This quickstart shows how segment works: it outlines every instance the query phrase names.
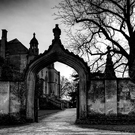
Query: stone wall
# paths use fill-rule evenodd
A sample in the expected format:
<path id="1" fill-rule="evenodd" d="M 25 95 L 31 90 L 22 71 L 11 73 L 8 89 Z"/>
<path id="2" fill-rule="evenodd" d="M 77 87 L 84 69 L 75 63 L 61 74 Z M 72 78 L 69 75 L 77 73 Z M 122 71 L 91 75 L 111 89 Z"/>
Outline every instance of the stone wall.
<path id="1" fill-rule="evenodd" d="M 8 82 L 4 82 L 0 81 L 0 114 L 8 114 L 9 112 L 9 102 L 10 88 L 10 83 Z"/>
<path id="2" fill-rule="evenodd" d="M 135 84 L 128 79 L 124 79 L 118 78 L 120 79 L 104 80 L 92 80 L 90 81 L 91 85 L 90 89 L 88 92 L 88 116 L 95 115 L 114 116 L 120 116 L 125 115 L 129 116 L 131 115 L 135 115 Z"/>
<path id="3" fill-rule="evenodd" d="M 0 81 L 0 114 L 10 114 L 20 112 L 20 110 L 25 109 L 26 99 L 26 90 L 24 82 L 6 82 Z"/>

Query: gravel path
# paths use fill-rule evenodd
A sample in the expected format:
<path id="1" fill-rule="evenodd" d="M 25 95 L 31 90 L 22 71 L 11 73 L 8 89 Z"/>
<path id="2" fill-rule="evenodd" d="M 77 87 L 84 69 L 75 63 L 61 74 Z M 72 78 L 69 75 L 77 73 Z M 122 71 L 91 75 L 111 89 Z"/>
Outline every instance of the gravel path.
<path id="1" fill-rule="evenodd" d="M 74 124 L 76 117 L 75 109 L 65 109 L 67 110 L 57 112 L 40 118 L 39 123 L 32 123 L 28 125 L 18 126 L 14 127 L 2 128 L 0 130 L 0 135 L 135 135 L 133 132 L 134 130 L 135 132 L 135 125 L 123 125 L 125 126 L 117 125 L 90 125 L 76 125 Z M 129 131 L 133 133 L 126 132 L 126 131 Z"/>

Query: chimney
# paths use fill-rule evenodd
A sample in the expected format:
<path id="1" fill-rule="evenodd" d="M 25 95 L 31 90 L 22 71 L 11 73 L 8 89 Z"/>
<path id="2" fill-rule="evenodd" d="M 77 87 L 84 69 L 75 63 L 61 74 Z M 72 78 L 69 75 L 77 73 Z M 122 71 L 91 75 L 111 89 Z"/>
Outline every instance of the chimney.
<path id="1" fill-rule="evenodd" d="M 5 39 L 7 42 L 7 30 L 6 29 L 2 29 L 2 39 Z"/>
<path id="2" fill-rule="evenodd" d="M 2 29 L 2 36 L 0 50 L 0 56 L 5 59 L 5 51 L 7 40 L 7 30 L 6 29 Z"/>

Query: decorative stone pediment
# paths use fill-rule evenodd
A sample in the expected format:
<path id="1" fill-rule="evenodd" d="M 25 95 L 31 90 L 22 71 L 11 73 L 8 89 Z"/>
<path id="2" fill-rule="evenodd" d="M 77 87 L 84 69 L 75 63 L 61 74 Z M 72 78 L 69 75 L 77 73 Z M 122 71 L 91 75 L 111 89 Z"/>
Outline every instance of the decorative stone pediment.
<path id="1" fill-rule="evenodd" d="M 54 34 L 54 39 L 52 41 L 52 45 L 50 45 L 48 50 L 47 50 L 43 53 L 39 55 L 33 60 L 32 60 L 28 66 L 29 68 L 33 65 L 38 66 L 39 68 L 38 64 L 42 64 L 41 68 L 45 67 L 50 64 L 57 61 L 60 62 L 61 62 L 67 65 L 72 67 L 73 68 L 78 72 L 79 68 L 78 66 L 82 65 L 85 71 L 88 75 L 90 72 L 90 70 L 86 62 L 84 62 L 84 60 L 77 55 L 76 55 L 72 52 L 68 51 L 70 50 L 65 49 L 61 42 L 60 37 L 61 32 L 57 24 L 56 26 L 53 30 Z M 45 63 L 45 59 L 47 59 L 50 61 L 46 61 Z M 40 67 L 39 70 L 41 70 Z M 68 60 L 69 59 L 71 60 Z"/>

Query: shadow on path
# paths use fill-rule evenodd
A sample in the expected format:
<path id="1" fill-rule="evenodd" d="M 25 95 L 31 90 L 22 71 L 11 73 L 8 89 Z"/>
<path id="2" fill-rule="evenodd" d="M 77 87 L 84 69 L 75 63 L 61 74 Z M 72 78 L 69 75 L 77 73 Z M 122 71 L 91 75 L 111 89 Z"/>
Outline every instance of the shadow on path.
<path id="1" fill-rule="evenodd" d="M 40 110 L 38 113 L 38 119 L 40 123 L 40 119 L 41 120 L 49 116 L 58 112 L 63 111 L 61 110 Z M 15 124 L 17 123 L 14 124 L 10 123 L 12 124 L 8 124 L 0 125 L 0 129 L 7 128 L 12 128 L 19 127 L 28 126 L 33 123 L 29 122 L 26 122 L 24 123 L 19 123 Z"/>
<path id="2" fill-rule="evenodd" d="M 51 115 L 56 113 L 59 112 L 64 111 L 62 110 L 39 110 L 38 113 L 38 119 L 39 121 L 45 118 L 50 116 Z"/>
<path id="3" fill-rule="evenodd" d="M 135 133 L 135 125 L 80 125 L 82 124 L 78 125 L 78 124 L 76 125 L 80 128 L 86 129 L 90 129 L 102 130 L 106 131 L 104 130 L 109 131 L 113 131 L 126 132 Z"/>

